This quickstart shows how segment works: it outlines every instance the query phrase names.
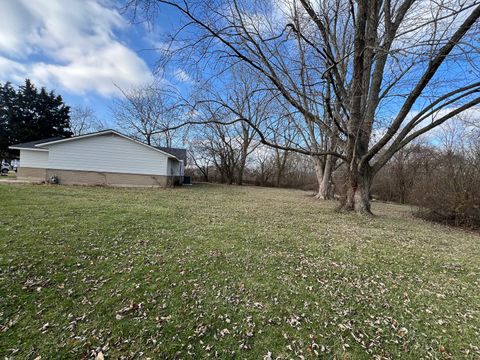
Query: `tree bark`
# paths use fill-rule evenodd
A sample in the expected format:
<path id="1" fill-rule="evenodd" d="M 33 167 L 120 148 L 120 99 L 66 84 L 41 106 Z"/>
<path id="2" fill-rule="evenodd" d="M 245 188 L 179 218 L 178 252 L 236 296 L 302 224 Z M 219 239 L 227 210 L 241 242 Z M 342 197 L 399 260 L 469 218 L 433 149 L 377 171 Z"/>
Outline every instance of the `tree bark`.
<path id="1" fill-rule="evenodd" d="M 319 180 L 318 193 L 316 197 L 323 200 L 330 200 L 334 199 L 335 195 L 333 184 L 332 176 L 334 164 L 334 159 L 332 155 L 327 155 L 325 162 L 325 166 L 323 170 L 323 175 L 320 183 L 320 178 Z"/>
<path id="2" fill-rule="evenodd" d="M 372 215 L 370 203 L 371 193 L 371 187 L 373 178 L 373 174 L 367 169 L 363 169 L 360 171 L 350 168 L 347 173 L 346 179 L 347 179 L 345 192 L 345 197 L 340 209 L 344 211 L 353 211 L 360 214 Z"/>
<path id="3" fill-rule="evenodd" d="M 243 179 L 245 171 L 246 159 L 246 154 L 242 154 L 239 165 L 238 165 L 237 184 L 239 185 L 243 185 Z"/>
<path id="4" fill-rule="evenodd" d="M 200 168 L 200 170 L 203 176 L 205 182 L 209 182 L 209 177 L 208 168 L 208 164 L 205 170 Z"/>
<path id="5" fill-rule="evenodd" d="M 321 158 L 317 156 L 313 157 L 315 171 L 319 188 L 317 193 L 314 198 L 322 199 L 321 196 L 322 190 L 323 190 L 322 186 L 323 180 L 323 174 L 324 166 L 323 162 Z"/>
<path id="6" fill-rule="evenodd" d="M 318 184 L 318 191 L 314 198 L 324 200 L 330 200 L 334 198 L 334 189 L 332 180 L 333 166 L 333 157 L 329 154 L 324 161 L 319 157 L 314 157 L 314 163 Z"/>
<path id="7" fill-rule="evenodd" d="M 275 186 L 280 187 L 287 160 L 288 156 L 289 153 L 287 151 L 283 151 L 283 152 L 278 149 L 275 149 L 275 164 L 276 168 L 275 181 Z"/>
<path id="8" fill-rule="evenodd" d="M 321 181 L 319 184 L 319 188 L 318 192 L 315 196 L 315 198 L 322 200 L 329 200 L 333 198 L 331 194 L 331 183 L 330 185 L 327 181 L 326 183 L 323 177 Z"/>

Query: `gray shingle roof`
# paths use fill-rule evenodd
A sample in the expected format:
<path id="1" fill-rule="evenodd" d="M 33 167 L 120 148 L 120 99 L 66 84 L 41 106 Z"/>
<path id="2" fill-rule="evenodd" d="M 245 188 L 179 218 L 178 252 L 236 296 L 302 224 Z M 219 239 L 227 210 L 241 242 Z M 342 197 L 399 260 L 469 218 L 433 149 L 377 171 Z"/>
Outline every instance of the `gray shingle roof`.
<path id="1" fill-rule="evenodd" d="M 11 145 L 11 147 L 18 148 L 32 149 L 36 149 L 35 145 L 39 145 L 40 144 L 58 140 L 63 139 L 63 137 L 50 137 L 52 138 L 48 138 L 34 141 L 16 144 L 15 145 Z"/>
<path id="2" fill-rule="evenodd" d="M 159 147 L 157 146 L 156 148 L 163 151 L 173 155 L 179 159 L 179 160 L 183 160 L 185 166 L 187 162 L 187 150 L 182 148 L 161 147 Z"/>

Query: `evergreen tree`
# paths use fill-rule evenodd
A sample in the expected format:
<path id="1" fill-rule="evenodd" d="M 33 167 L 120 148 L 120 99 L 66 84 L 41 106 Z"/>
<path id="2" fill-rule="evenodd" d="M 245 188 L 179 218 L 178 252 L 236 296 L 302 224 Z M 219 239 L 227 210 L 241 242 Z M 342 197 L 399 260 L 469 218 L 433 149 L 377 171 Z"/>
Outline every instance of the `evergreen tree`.
<path id="1" fill-rule="evenodd" d="M 11 144 L 10 140 L 11 136 L 10 125 L 9 119 L 12 118 L 15 111 L 15 102 L 16 94 L 15 90 L 10 83 L 8 82 L 0 86 L 0 157 L 4 157 L 8 155 L 8 146 Z"/>
<path id="2" fill-rule="evenodd" d="M 31 141 L 57 136 L 69 137 L 73 134 L 69 131 L 70 107 L 65 104 L 61 96 L 56 94 L 52 91 L 48 92 L 43 86 L 39 91 L 28 78 L 23 85 L 15 90 L 9 81 L 3 85 L 0 84 L 0 156 L 7 157 L 13 155 L 11 150 L 7 147 L 13 144 Z"/>

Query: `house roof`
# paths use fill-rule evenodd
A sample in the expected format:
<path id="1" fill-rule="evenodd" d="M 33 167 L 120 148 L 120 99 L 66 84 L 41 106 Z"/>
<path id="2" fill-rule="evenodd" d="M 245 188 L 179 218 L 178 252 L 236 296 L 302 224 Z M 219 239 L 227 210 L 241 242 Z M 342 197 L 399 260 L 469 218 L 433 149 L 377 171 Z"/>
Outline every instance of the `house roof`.
<path id="1" fill-rule="evenodd" d="M 34 141 L 16 144 L 9 147 L 11 149 L 12 149 L 18 150 L 23 149 L 39 150 L 42 151 L 46 149 L 40 149 L 35 146 L 45 143 L 57 140 L 64 139 L 61 137 L 50 137 L 52 138 L 48 138 Z"/>
<path id="2" fill-rule="evenodd" d="M 156 148 L 169 153 L 175 156 L 177 159 L 182 160 L 186 166 L 187 158 L 187 150 L 182 148 L 162 147 L 156 147 Z"/>
<path id="3" fill-rule="evenodd" d="M 19 144 L 13 145 L 8 148 L 13 149 L 22 149 L 43 151 L 47 151 L 46 147 L 55 144 L 77 140 L 101 135 L 112 134 L 116 135 L 137 143 L 144 146 L 152 149 L 177 160 L 183 160 L 186 162 L 186 149 L 170 148 L 164 148 L 152 146 L 132 138 L 115 130 L 110 129 L 100 131 L 68 138 L 57 137 L 39 140 L 26 143 Z M 176 154 L 182 155 L 178 158 Z M 182 152 L 183 149 L 184 155 Z"/>

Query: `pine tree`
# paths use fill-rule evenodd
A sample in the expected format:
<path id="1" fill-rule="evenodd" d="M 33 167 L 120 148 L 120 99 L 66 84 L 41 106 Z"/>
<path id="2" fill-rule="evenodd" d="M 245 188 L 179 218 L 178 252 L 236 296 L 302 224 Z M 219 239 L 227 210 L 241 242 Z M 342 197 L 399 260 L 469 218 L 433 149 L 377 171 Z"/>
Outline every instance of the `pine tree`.
<path id="1" fill-rule="evenodd" d="M 15 90 L 10 82 L 8 82 L 0 86 L 0 157 L 8 157 L 8 147 L 11 143 L 11 131 L 9 118 L 10 119 L 14 117 L 15 109 L 16 103 L 15 105 L 16 94 Z"/>
<path id="2" fill-rule="evenodd" d="M 65 104 L 61 96 L 56 94 L 52 91 L 48 92 L 43 86 L 39 91 L 29 79 L 26 79 L 24 85 L 15 90 L 9 81 L 2 86 L 0 83 L 0 153 L 2 157 L 13 156 L 12 151 L 7 148 L 13 144 L 37 140 L 56 136 L 69 137 L 73 134 L 69 131 L 70 107 Z"/>

